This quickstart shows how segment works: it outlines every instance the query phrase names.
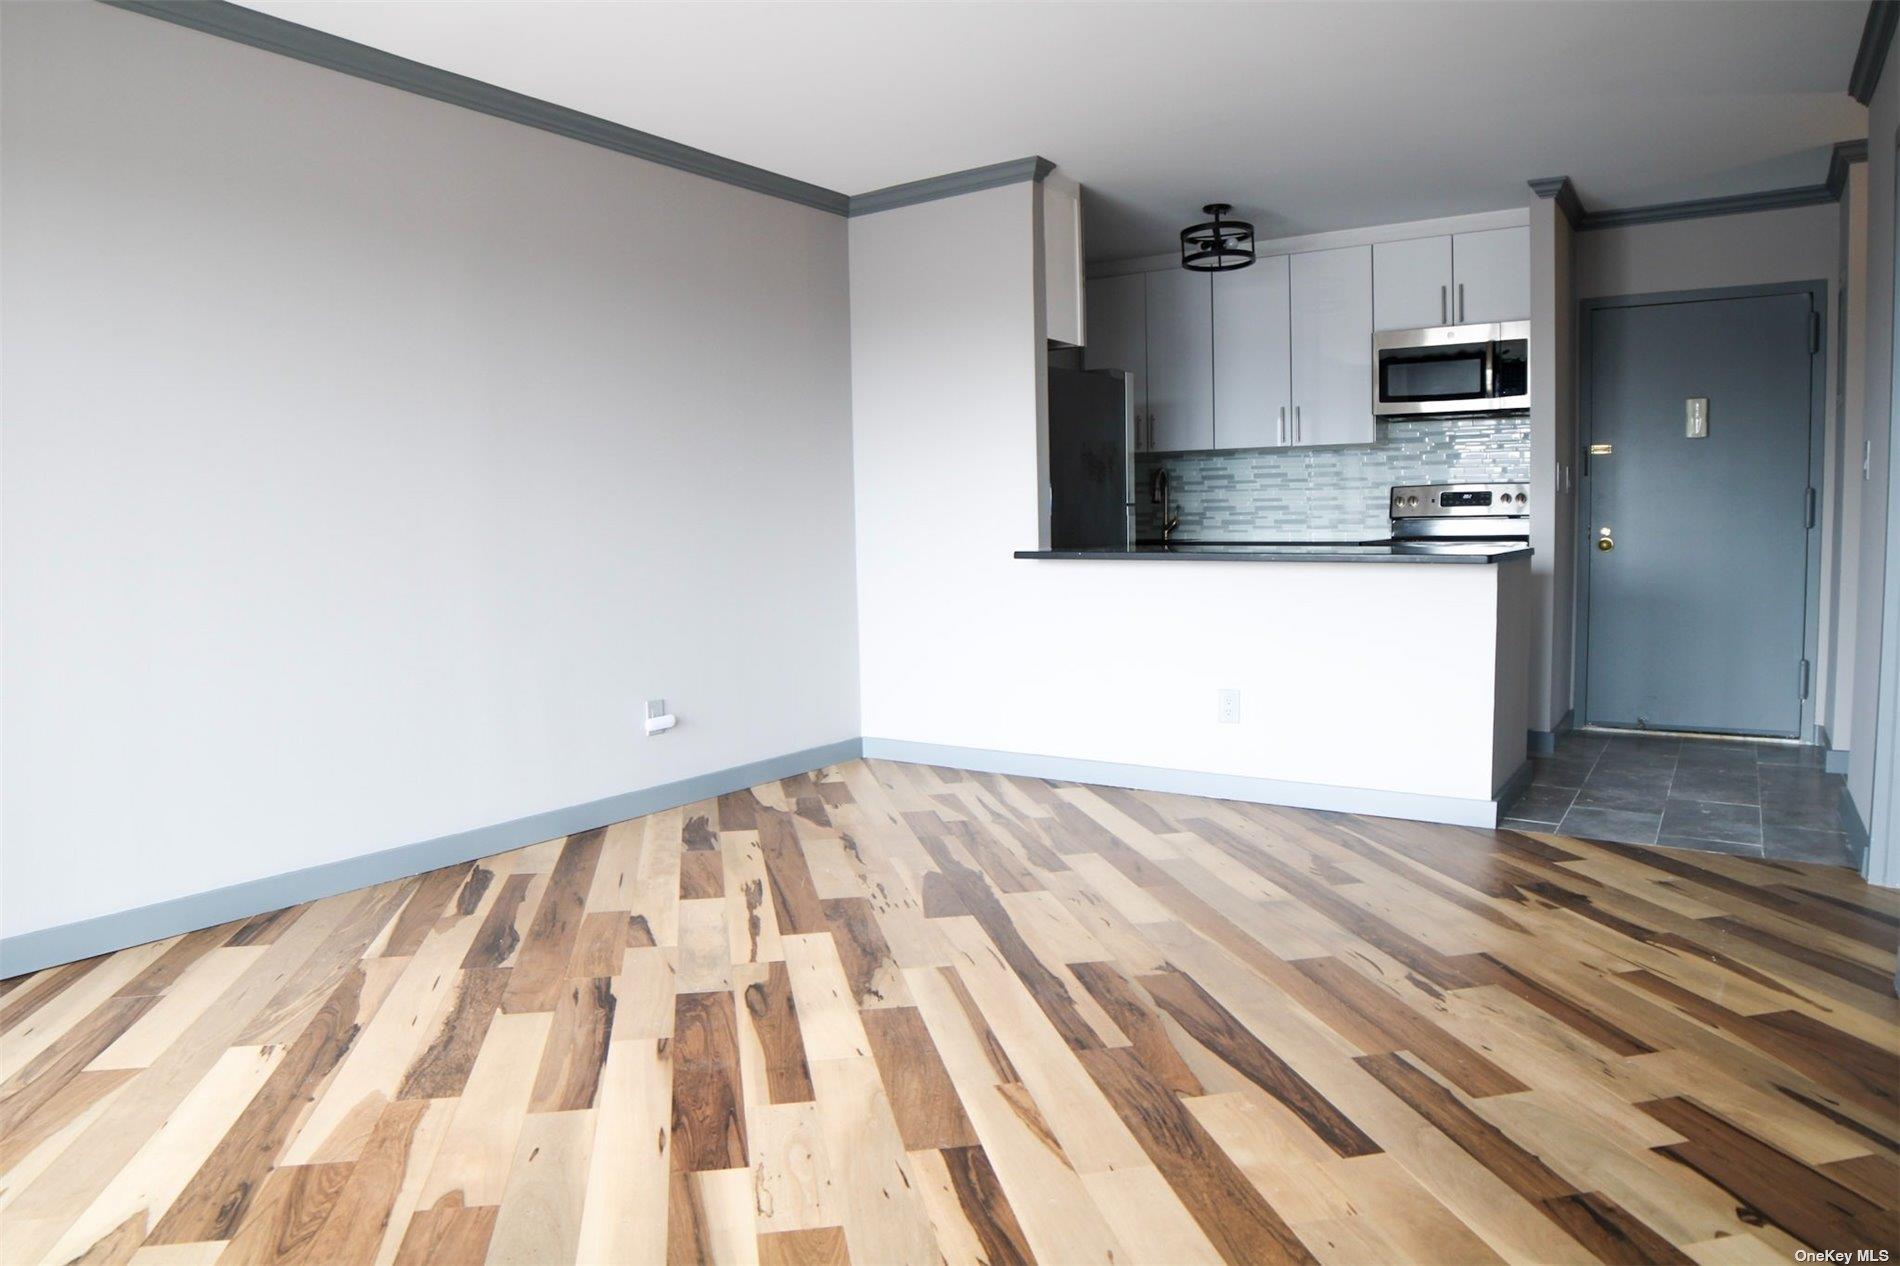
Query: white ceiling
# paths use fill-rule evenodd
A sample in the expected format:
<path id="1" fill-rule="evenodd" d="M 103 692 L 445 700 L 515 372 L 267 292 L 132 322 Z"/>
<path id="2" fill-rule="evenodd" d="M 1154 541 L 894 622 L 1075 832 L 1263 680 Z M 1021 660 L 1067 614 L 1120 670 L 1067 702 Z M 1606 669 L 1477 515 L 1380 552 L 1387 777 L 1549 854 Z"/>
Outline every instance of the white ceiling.
<path id="1" fill-rule="evenodd" d="M 848 194 L 1035 153 L 1053 160 L 1090 190 L 1090 256 L 1107 259 L 1167 250 L 1204 201 L 1230 200 L 1266 238 L 1520 205 L 1528 178 L 1568 173 L 1590 210 L 1820 183 L 1832 142 L 1865 135 L 1866 112 L 1845 93 L 1867 0 L 1638 0 L 1627 2 L 1427 0 L 1393 3 L 594 3 L 511 0 L 248 0 L 249 7 Z"/>

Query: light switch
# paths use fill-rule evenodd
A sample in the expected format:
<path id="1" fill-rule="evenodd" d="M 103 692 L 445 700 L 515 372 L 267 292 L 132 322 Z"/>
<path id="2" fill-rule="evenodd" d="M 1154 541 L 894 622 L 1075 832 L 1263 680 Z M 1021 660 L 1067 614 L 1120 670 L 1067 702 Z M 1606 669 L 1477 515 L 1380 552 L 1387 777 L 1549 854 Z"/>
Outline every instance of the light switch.
<path id="1" fill-rule="evenodd" d="M 1687 398 L 1685 413 L 1686 417 L 1685 432 L 1687 438 L 1695 439 L 1706 438 L 1708 434 L 1709 411 L 1707 398 Z"/>

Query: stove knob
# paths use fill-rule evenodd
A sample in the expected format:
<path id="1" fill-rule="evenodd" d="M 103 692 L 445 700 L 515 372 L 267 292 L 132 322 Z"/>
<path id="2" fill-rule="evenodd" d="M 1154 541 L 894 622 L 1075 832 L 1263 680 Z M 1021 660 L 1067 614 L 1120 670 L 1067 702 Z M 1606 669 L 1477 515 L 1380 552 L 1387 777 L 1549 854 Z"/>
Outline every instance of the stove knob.
<path id="1" fill-rule="evenodd" d="M 1407 497 L 1406 504 L 1409 506 L 1416 506 L 1418 503 L 1418 499 L 1416 495 Z"/>
<path id="2" fill-rule="evenodd" d="M 1520 504 L 1526 503 L 1526 493 L 1520 492 L 1516 494 L 1516 501 Z"/>

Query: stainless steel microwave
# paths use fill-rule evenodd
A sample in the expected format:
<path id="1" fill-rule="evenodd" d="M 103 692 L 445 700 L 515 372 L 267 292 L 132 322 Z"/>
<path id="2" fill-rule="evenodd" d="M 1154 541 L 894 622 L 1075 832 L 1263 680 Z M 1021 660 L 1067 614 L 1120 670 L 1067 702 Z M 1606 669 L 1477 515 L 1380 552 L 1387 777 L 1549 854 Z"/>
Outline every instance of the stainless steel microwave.
<path id="1" fill-rule="evenodd" d="M 1500 413 L 1530 409 L 1529 352 L 1529 322 L 1520 321 L 1379 332 L 1373 335 L 1374 385 L 1373 413 L 1382 417 Z"/>

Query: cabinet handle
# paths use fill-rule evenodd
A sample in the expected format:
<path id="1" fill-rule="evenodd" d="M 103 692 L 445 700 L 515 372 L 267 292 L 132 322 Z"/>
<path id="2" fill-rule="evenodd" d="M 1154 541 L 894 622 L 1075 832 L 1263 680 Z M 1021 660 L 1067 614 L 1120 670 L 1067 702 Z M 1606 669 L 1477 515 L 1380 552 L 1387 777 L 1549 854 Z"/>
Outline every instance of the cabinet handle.
<path id="1" fill-rule="evenodd" d="M 1293 442 L 1298 443 L 1301 439 L 1303 429 L 1301 415 L 1301 407 L 1295 404 L 1293 412 L 1294 417 L 1293 436 Z"/>
<path id="2" fill-rule="evenodd" d="M 1288 430 L 1287 407 L 1281 406 L 1278 411 L 1279 431 L 1278 429 L 1279 442 L 1283 445 L 1288 444 Z"/>
<path id="3" fill-rule="evenodd" d="M 1458 321 L 1461 325 L 1465 319 L 1465 287 L 1463 283 L 1457 283 L 1457 305 Z"/>
<path id="4" fill-rule="evenodd" d="M 1441 284 L 1441 325 L 1450 325 L 1450 318 L 1448 294 L 1448 287 Z"/>

